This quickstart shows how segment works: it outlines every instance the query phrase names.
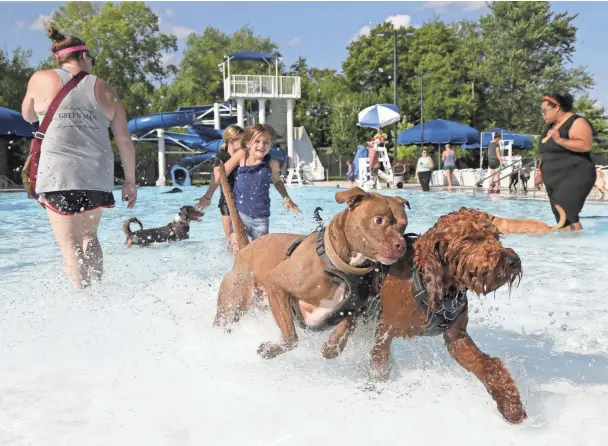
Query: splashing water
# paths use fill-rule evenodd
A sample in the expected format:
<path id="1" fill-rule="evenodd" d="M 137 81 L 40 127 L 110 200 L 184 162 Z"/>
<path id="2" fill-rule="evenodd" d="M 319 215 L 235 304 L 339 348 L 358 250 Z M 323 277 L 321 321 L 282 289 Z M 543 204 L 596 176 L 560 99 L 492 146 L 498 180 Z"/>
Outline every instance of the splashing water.
<path id="1" fill-rule="evenodd" d="M 504 360 L 519 386 L 530 419 L 518 427 L 504 422 L 482 384 L 452 361 L 440 337 L 394 341 L 391 382 L 370 387 L 365 380 L 372 334 L 371 327 L 359 326 L 340 359 L 324 361 L 319 353 L 328 333 L 299 332 L 300 344 L 295 350 L 273 360 L 263 360 L 255 353 L 260 342 L 278 340 L 280 335 L 268 311 L 257 310 L 245 316 L 229 335 L 212 328 L 219 282 L 232 265 L 216 208 L 217 194 L 202 223 L 191 224 L 191 239 L 171 245 L 125 248 L 121 225 L 125 217 L 138 216 L 146 229 L 169 223 L 179 207 L 201 196 L 205 189 L 192 187 L 179 194 L 159 194 L 167 189 L 140 189 L 137 207 L 127 210 L 116 190 L 117 208 L 105 211 L 99 233 L 105 256 L 105 280 L 84 292 L 69 291 L 62 273 L 60 256 L 43 210 L 23 194 L 0 194 L 0 287 L 2 294 L 0 301 L 0 444 L 165 445 L 308 445 L 322 441 L 353 445 L 390 444 L 427 445 L 450 438 L 450 444 L 540 445 L 573 444 L 600 445 L 608 432 L 602 410 L 608 403 L 608 315 L 605 304 L 608 229 L 602 220 L 585 220 L 585 233 L 505 236 L 503 242 L 522 257 L 524 280 L 511 294 L 501 288 L 494 297 L 470 297 L 470 334 L 483 351 Z M 553 220 L 547 202 L 398 191 L 411 202 L 409 233 L 427 230 L 439 216 L 467 204 L 496 214 Z M 303 211 L 302 215 L 284 212 L 279 195 L 272 189 L 271 232 L 308 232 L 316 227 L 312 210 L 321 205 L 326 222 L 344 207 L 334 202 L 334 188 L 290 188 L 290 194 Z M 583 213 L 608 215 L 606 207 L 589 203 Z M 436 197 L 445 198 L 438 207 Z"/>

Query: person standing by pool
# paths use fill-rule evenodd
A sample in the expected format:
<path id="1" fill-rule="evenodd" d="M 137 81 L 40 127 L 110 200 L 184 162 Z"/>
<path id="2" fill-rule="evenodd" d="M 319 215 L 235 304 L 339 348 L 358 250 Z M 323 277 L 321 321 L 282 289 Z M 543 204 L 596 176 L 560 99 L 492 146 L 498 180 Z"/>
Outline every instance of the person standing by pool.
<path id="1" fill-rule="evenodd" d="M 353 187 L 355 179 L 356 176 L 353 162 L 349 159 L 348 159 L 346 163 L 348 167 L 348 169 L 346 173 L 346 180 L 350 181 L 350 186 Z"/>
<path id="2" fill-rule="evenodd" d="M 489 193 L 500 193 L 500 178 L 499 169 L 502 164 L 502 156 L 499 142 L 501 137 L 500 133 L 495 132 L 493 137 L 493 141 L 489 143 L 488 150 L 488 166 L 492 171 L 491 182 L 490 184 Z"/>
<path id="3" fill-rule="evenodd" d="M 431 191 L 429 186 L 431 177 L 432 169 L 434 166 L 433 162 L 426 149 L 423 148 L 422 155 L 418 160 L 416 170 L 416 179 L 421 185 L 423 191 Z"/>
<path id="4" fill-rule="evenodd" d="M 377 149 L 377 143 L 372 142 L 368 143 L 369 163 L 370 171 L 372 182 L 372 188 L 375 189 L 377 188 L 378 176 L 380 165 L 379 155 Z"/>
<path id="5" fill-rule="evenodd" d="M 36 71 L 30 79 L 22 105 L 22 116 L 29 122 L 42 121 L 49 105 L 65 84 L 80 72 L 88 73 L 83 79 L 61 102 L 43 138 L 37 175 L 36 190 L 41 204 L 46 208 L 49 220 L 62 253 L 65 272 L 71 284 L 78 289 L 88 286 L 91 278 L 100 279 L 103 271 L 103 253 L 97 236 L 97 232 L 103 208 L 112 208 L 116 204 L 112 192 L 114 185 L 114 157 L 111 146 L 109 132 L 110 127 L 116 140 L 124 170 L 125 180 L 122 190 L 122 200 L 128 202 L 128 209 L 136 204 L 137 192 L 135 181 L 135 150 L 128 130 L 125 110 L 114 89 L 105 81 L 91 74 L 95 61 L 83 40 L 74 36 L 64 35 L 54 28 L 47 28 L 47 34 L 52 41 L 52 50 L 61 68 Z"/>
<path id="6" fill-rule="evenodd" d="M 541 113 L 544 121 L 552 125 L 539 144 L 539 150 L 541 158 L 540 168 L 541 180 L 544 184 L 555 217 L 559 222 L 559 215 L 555 208 L 556 203 L 564 209 L 567 218 L 565 230 L 570 231 L 582 230 L 582 226 L 579 220 L 579 215 L 585 203 L 587 197 L 593 188 L 597 177 L 595 166 L 590 156 L 593 140 L 593 129 L 590 123 L 584 118 L 573 113 L 573 97 L 569 94 L 552 94 L 543 96 L 541 104 Z"/>
<path id="7" fill-rule="evenodd" d="M 445 149 L 442 155 L 442 160 L 444 164 L 444 170 L 446 171 L 448 182 L 448 190 L 452 190 L 452 175 L 453 171 L 456 167 L 456 156 L 454 151 L 449 143 L 445 145 Z"/>
<path id="8" fill-rule="evenodd" d="M 224 143 L 216 157 L 225 164 L 235 153 L 242 149 L 242 140 L 244 131 L 239 125 L 231 125 L 223 131 L 223 139 Z M 230 238 L 231 221 L 228 206 L 223 191 L 220 187 L 220 197 L 218 206 L 220 210 L 222 225 L 226 238 Z M 227 177 L 228 183 L 232 191 L 234 188 L 234 184 L 236 171 L 232 171 Z M 219 167 L 214 167 L 214 177 L 219 183 Z"/>
<path id="9" fill-rule="evenodd" d="M 234 185 L 234 199 L 236 208 L 239 212 L 247 233 L 253 240 L 269 233 L 270 201 L 270 183 L 273 182 L 278 192 L 283 198 L 284 208 L 300 213 L 301 211 L 289 196 L 280 177 L 280 167 L 278 161 L 271 159 L 269 154 L 271 143 L 271 128 L 264 124 L 256 124 L 245 129 L 243 136 L 243 143 L 246 149 L 237 151 L 224 165 L 227 176 L 236 168 L 236 173 Z M 219 184 L 219 177 L 214 179 L 207 192 L 197 204 L 202 207 L 208 207 L 212 197 Z M 233 252 L 237 252 L 236 237 L 232 231 L 231 240 Z"/>

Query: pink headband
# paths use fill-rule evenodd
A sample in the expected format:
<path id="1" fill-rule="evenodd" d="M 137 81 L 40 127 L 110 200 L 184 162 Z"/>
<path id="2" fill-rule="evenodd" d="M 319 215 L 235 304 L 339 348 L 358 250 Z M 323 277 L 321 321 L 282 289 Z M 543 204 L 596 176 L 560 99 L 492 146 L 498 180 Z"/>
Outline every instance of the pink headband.
<path id="1" fill-rule="evenodd" d="M 88 51 L 88 47 L 85 45 L 78 45 L 80 46 L 75 46 L 66 48 L 58 51 L 55 54 L 56 58 L 58 58 L 63 55 L 79 51 Z"/>

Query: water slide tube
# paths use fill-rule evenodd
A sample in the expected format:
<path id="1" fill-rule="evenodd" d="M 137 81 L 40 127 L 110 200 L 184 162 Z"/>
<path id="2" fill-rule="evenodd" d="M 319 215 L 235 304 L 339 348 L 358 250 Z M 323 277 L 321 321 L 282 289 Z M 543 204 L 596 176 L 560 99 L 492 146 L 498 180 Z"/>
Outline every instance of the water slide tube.
<path id="1" fill-rule="evenodd" d="M 187 126 L 187 133 L 165 132 L 165 145 L 180 147 L 176 141 L 193 150 L 204 151 L 205 153 L 185 158 L 171 167 L 170 172 L 173 183 L 182 186 L 191 186 L 191 177 L 188 169 L 215 156 L 222 146 L 222 132 L 207 126 L 194 123 L 199 107 L 181 107 L 179 112 L 166 112 L 144 115 L 134 118 L 127 123 L 130 134 L 140 137 L 156 129 L 163 129 L 182 126 Z M 286 158 L 285 153 L 276 147 L 272 147 L 270 151 L 271 158 L 279 161 L 280 166 L 284 165 Z M 202 106 L 205 108 L 210 106 Z"/>

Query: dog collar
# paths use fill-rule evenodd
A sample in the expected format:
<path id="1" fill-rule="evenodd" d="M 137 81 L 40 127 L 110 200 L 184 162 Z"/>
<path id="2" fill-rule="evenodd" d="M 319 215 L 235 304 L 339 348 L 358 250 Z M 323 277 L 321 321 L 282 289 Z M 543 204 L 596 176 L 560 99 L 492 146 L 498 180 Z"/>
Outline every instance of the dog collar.
<path id="1" fill-rule="evenodd" d="M 370 273 L 377 268 L 375 264 L 366 268 L 354 267 L 342 260 L 339 256 L 333 245 L 325 228 L 323 228 L 318 232 L 317 239 L 316 250 L 318 255 L 323 259 L 327 256 L 328 263 L 337 269 L 350 274 L 363 276 Z"/>

